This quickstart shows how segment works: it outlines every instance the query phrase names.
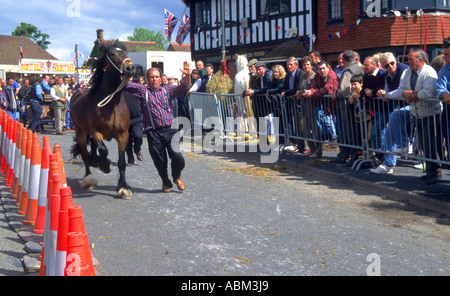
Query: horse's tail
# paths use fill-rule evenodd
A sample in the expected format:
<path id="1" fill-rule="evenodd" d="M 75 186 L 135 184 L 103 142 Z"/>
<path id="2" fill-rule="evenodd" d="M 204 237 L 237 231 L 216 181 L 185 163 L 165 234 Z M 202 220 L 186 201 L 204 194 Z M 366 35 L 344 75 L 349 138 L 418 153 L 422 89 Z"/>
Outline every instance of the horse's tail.
<path id="1" fill-rule="evenodd" d="M 82 155 L 82 150 L 78 143 L 75 136 L 74 138 L 73 136 L 74 143 L 71 148 L 70 151 L 70 152 L 72 155 L 73 159 L 75 159 L 80 155 Z"/>

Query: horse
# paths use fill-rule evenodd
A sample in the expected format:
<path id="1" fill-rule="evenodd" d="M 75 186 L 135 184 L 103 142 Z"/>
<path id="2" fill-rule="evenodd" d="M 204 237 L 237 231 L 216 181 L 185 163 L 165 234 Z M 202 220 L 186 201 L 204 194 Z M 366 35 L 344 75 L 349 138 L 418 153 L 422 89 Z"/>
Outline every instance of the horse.
<path id="1" fill-rule="evenodd" d="M 72 97 L 70 103 L 70 113 L 75 132 L 74 143 L 71 150 L 74 159 L 81 154 L 85 167 L 85 175 L 80 186 L 85 189 L 95 187 L 97 183 L 90 170 L 90 165 L 99 167 L 102 172 L 108 174 L 112 169 L 111 162 L 108 158 L 108 150 L 103 140 L 111 141 L 113 138 L 117 141 L 119 158 L 118 162 L 119 176 L 117 191 L 117 197 L 125 199 L 132 199 L 133 193 L 126 181 L 125 172 L 126 165 L 125 158 L 125 153 L 129 135 L 128 133 L 130 114 L 121 90 L 133 75 L 135 71 L 135 67 L 127 55 L 127 48 L 117 40 L 105 42 L 99 29 L 96 42 L 99 47 L 101 56 L 94 65 L 93 69 L 94 73 L 89 83 L 91 87 L 85 91 L 77 91 Z M 87 147 L 90 142 L 91 154 L 87 151 Z M 97 156 L 97 148 L 99 153 Z"/>
<path id="2" fill-rule="evenodd" d="M 248 67 L 248 61 L 245 55 L 235 55 L 234 57 L 236 61 L 235 65 L 237 73 L 234 79 L 234 90 L 236 94 L 243 94 L 241 93 L 249 88 L 250 78 L 249 74 L 250 74 Z M 238 103 L 238 116 L 242 116 L 244 119 L 244 123 L 245 127 L 240 126 L 241 132 L 245 132 L 245 129 L 248 128 L 248 131 L 252 133 L 252 137 L 256 137 L 256 129 L 255 125 L 253 121 L 246 118 L 253 117 L 253 112 L 252 107 L 251 98 L 247 96 L 243 97 L 239 96 L 237 101 Z M 247 139 L 250 137 L 247 133 L 244 138 Z"/>

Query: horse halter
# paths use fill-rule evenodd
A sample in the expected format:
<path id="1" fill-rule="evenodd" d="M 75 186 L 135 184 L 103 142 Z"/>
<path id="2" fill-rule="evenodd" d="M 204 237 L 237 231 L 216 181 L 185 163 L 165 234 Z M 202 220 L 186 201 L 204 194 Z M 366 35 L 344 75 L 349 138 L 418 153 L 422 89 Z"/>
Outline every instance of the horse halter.
<path id="1" fill-rule="evenodd" d="M 120 70 L 115 64 L 115 62 L 114 64 L 107 53 L 106 56 L 109 61 L 118 72 L 122 75 L 124 75 L 123 72 L 124 64 L 127 60 L 131 61 L 131 59 L 127 57 L 127 58 L 123 60 L 121 65 Z"/>
<path id="2" fill-rule="evenodd" d="M 121 83 L 116 90 L 111 94 L 107 96 L 107 97 L 97 104 L 98 107 L 103 107 L 107 105 L 115 95 L 117 93 L 121 91 L 128 81 L 126 80 L 128 79 L 122 79 L 122 81 Z M 119 73 L 123 76 L 124 76 L 123 71 L 123 69 L 125 61 L 130 60 L 131 62 L 131 58 L 127 58 L 122 61 L 121 68 L 119 69 L 111 60 L 108 55 L 107 53 L 106 56 L 109 61 Z"/>

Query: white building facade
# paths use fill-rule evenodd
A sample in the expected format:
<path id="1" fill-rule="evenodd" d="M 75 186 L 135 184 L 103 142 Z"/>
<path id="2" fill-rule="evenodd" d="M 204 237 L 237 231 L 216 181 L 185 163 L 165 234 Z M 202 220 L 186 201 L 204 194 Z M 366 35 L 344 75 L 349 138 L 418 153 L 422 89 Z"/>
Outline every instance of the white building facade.
<path id="1" fill-rule="evenodd" d="M 313 35 L 315 30 L 313 23 L 314 2 L 309 0 L 189 0 L 182 1 L 190 7 L 191 27 L 191 48 L 193 59 L 202 59 L 206 62 L 215 63 L 221 60 L 222 34 L 225 34 L 225 46 L 227 54 L 246 54 L 248 59 L 254 58 L 261 59 L 277 46 L 295 38 L 309 47 L 309 37 Z M 221 27 L 221 1 L 224 1 L 225 29 Z"/>

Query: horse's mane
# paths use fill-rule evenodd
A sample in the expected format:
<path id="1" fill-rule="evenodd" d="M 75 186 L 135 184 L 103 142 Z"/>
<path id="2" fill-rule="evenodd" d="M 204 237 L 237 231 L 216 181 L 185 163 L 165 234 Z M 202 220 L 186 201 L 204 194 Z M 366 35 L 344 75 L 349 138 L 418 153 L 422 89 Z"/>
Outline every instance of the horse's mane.
<path id="1" fill-rule="evenodd" d="M 95 94 L 99 88 L 101 84 L 105 72 L 103 70 L 107 63 L 106 54 L 113 48 L 119 48 L 127 52 L 126 46 L 118 40 L 110 40 L 107 44 L 100 48 L 100 53 L 101 57 L 97 60 L 95 62 L 93 66 L 93 74 L 89 82 L 90 90 L 90 94 Z"/>

